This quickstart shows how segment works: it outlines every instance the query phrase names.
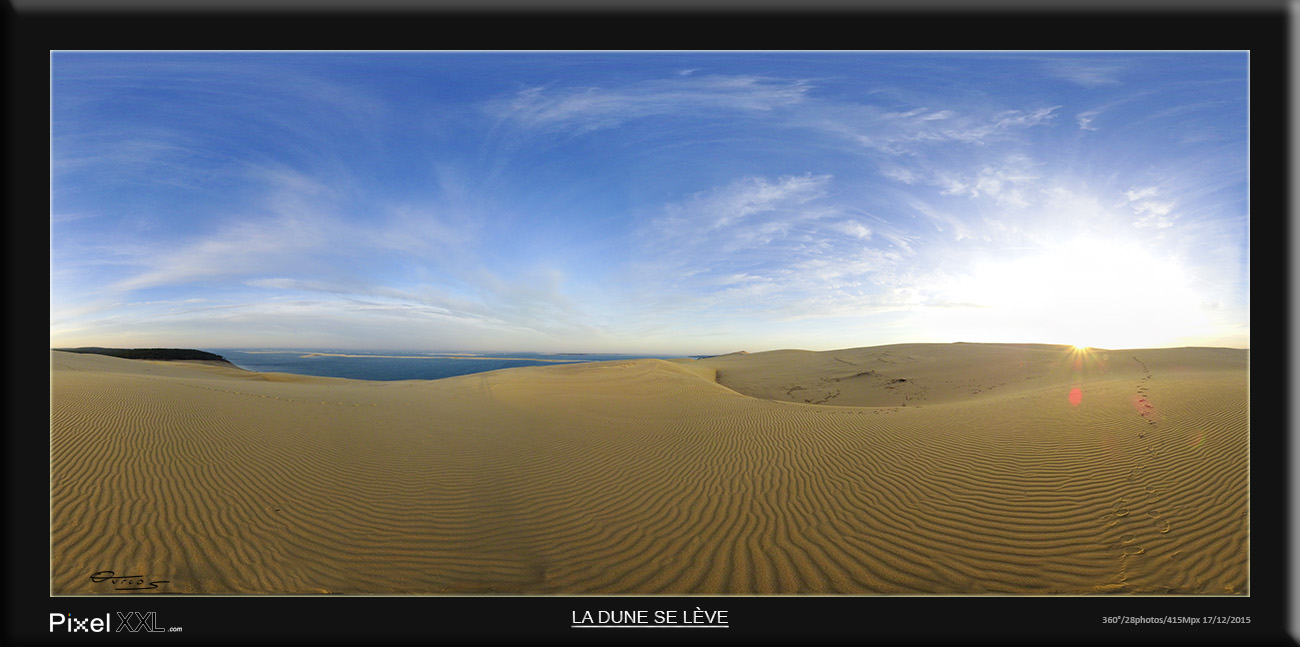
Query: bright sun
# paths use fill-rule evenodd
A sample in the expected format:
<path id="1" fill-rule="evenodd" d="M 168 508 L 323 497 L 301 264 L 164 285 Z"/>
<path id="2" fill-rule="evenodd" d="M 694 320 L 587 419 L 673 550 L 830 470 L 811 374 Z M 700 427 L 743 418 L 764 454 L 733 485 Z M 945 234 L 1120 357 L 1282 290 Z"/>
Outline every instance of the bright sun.
<path id="1" fill-rule="evenodd" d="M 1161 256 L 1143 246 L 1140 239 L 1079 238 L 1052 248 L 1004 259 L 998 258 L 975 263 L 964 280 L 952 283 L 950 297 L 972 304 L 964 324 L 977 326 L 996 337 L 1058 344 L 1087 338 L 1088 344 L 1073 343 L 1075 349 L 1102 348 L 1134 348 L 1173 345 L 1205 332 L 1209 323 L 1200 295 L 1191 289 L 1188 272 L 1175 258 Z"/>

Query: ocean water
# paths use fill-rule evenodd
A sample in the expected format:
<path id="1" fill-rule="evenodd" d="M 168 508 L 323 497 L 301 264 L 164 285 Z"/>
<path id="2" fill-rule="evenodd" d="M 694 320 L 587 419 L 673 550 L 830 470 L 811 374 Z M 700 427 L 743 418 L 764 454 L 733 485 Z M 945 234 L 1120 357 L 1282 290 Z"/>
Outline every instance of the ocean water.
<path id="1" fill-rule="evenodd" d="M 203 349 L 220 355 L 240 368 L 260 372 L 277 372 L 316 376 L 385 381 L 420 379 L 424 380 L 444 378 L 514 367 L 556 365 L 567 363 L 652 358 L 667 359 L 684 356 L 616 354 L 474 353 L 443 353 L 424 351 L 385 351 L 313 350 Z"/>

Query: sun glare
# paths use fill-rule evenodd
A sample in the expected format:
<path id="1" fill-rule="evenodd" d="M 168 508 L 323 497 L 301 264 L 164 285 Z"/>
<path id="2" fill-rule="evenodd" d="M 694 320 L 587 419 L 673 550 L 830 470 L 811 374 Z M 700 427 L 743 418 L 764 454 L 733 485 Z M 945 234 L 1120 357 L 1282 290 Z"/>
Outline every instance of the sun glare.
<path id="1" fill-rule="evenodd" d="M 962 280 L 950 282 L 951 298 L 977 305 L 977 310 L 968 311 L 964 322 L 999 330 L 999 336 L 1059 343 L 1074 339 L 1088 339 L 1090 344 L 1072 344 L 1077 351 L 1092 348 L 1135 348 L 1157 346 L 1204 333 L 1208 322 L 1201 306 L 1203 299 L 1190 287 L 1189 274 L 1177 259 L 1165 256 L 1137 241 L 1083 237 L 1036 252 L 1009 258 L 988 258 L 973 265 Z"/>

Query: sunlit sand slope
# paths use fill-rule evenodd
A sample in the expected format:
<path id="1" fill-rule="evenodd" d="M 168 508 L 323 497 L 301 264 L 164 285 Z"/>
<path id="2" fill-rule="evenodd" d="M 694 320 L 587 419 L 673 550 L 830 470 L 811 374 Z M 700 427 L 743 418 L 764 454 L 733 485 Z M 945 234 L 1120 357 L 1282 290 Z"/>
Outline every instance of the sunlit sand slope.
<path id="1" fill-rule="evenodd" d="M 958 344 L 892 346 L 821 353 L 782 351 L 690 361 L 634 360 L 513 369 L 434 381 L 370 382 L 245 372 L 217 366 L 125 360 L 91 355 L 51 354 L 51 587 L 54 594 L 123 593 L 91 574 L 139 575 L 168 593 L 872 593 L 1010 594 L 1167 593 L 1228 594 L 1248 592 L 1248 352 L 1222 349 L 1125 350 L 1073 355 L 1063 347 Z"/>

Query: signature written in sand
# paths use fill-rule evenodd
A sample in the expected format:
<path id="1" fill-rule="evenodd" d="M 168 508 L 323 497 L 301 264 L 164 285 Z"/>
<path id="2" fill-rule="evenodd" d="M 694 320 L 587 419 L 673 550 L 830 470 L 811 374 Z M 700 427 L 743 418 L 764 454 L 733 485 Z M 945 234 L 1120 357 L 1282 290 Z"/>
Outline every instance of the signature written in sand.
<path id="1" fill-rule="evenodd" d="M 158 589 L 159 584 L 170 583 L 166 580 L 148 580 L 142 575 L 117 576 L 114 571 L 105 570 L 92 573 L 89 579 L 96 584 L 108 582 L 114 586 L 114 590 L 125 591 Z"/>

